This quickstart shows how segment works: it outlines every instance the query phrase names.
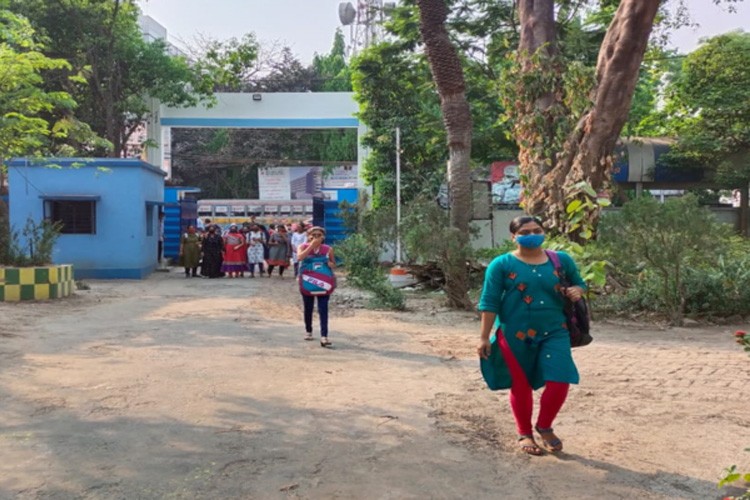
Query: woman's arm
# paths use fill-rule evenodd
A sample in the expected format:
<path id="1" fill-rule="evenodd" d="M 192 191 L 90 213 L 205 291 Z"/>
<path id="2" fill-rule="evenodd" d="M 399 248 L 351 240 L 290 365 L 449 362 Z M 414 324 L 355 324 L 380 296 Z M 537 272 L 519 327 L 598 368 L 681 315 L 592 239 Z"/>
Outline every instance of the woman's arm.
<path id="1" fill-rule="evenodd" d="M 480 342 L 477 348 L 478 355 L 482 358 L 486 359 L 489 357 L 491 350 L 491 345 L 489 339 L 496 320 L 496 313 L 483 311 L 481 314 Z"/>
<path id="2" fill-rule="evenodd" d="M 502 256 L 493 260 L 486 270 L 484 284 L 478 307 L 481 314 L 480 341 L 477 350 L 479 356 L 486 359 L 490 355 L 491 347 L 489 338 L 497 318 L 501 311 L 502 301 L 504 293 L 504 257 Z"/>

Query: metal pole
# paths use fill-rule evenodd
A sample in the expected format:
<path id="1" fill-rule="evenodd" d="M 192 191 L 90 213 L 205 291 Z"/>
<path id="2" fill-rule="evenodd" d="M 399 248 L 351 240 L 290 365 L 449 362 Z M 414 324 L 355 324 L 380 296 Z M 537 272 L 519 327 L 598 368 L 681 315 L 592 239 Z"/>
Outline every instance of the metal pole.
<path id="1" fill-rule="evenodd" d="M 396 208 L 397 226 L 396 257 L 396 263 L 401 264 L 401 232 L 400 228 L 401 222 L 401 173 L 400 150 L 400 127 L 396 127 Z"/>

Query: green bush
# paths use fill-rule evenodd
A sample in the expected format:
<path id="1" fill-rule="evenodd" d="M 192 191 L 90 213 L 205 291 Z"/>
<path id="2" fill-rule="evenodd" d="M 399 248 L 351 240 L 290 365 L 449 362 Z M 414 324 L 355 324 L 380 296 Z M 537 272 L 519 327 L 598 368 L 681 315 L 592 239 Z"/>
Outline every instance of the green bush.
<path id="1" fill-rule="evenodd" d="M 406 302 L 404 294 L 399 290 L 394 287 L 386 280 L 373 283 L 373 286 L 369 289 L 375 294 L 370 303 L 371 308 L 380 309 L 405 310 L 406 306 Z"/>
<path id="2" fill-rule="evenodd" d="M 468 264 L 473 260 L 473 250 L 469 241 L 458 229 L 451 226 L 448 211 L 439 206 L 432 197 L 418 197 L 409 204 L 409 209 L 402 221 L 401 231 L 405 252 L 410 262 L 425 263 L 433 263 L 442 273 L 445 278 L 439 281 L 446 298 L 447 304 L 451 307 L 470 310 L 474 310 L 474 305 L 469 298 L 468 291 L 473 283 Z"/>
<path id="3" fill-rule="evenodd" d="M 58 222 L 41 221 L 38 225 L 30 216 L 21 232 L 24 238 L 25 246 L 21 244 L 21 239 L 18 231 L 11 228 L 7 229 L 3 228 L 0 240 L 0 263 L 14 267 L 39 266 L 50 264 L 55 243 L 59 237 L 62 224 Z"/>
<path id="4" fill-rule="evenodd" d="M 348 279 L 355 286 L 373 292 L 375 295 L 371 303 L 371 307 L 401 310 L 405 309 L 405 299 L 402 292 L 392 287 L 380 266 L 379 260 L 381 249 L 362 234 L 358 233 L 350 236 L 336 247 L 337 254 L 342 260 L 348 272 Z"/>
<path id="5" fill-rule="evenodd" d="M 715 266 L 711 267 L 691 268 L 686 271 L 684 282 L 686 306 L 686 313 L 697 315 L 726 316 L 750 314 L 750 252 L 740 258 L 730 259 L 721 254 Z"/>
<path id="6" fill-rule="evenodd" d="M 686 312 L 691 292 L 686 280 L 691 274 L 691 269 L 709 269 L 715 267 L 722 249 L 728 246 L 731 240 L 731 228 L 718 222 L 710 211 L 700 206 L 694 196 L 688 195 L 661 203 L 650 197 L 642 197 L 626 204 L 621 211 L 603 216 L 600 228 L 600 242 L 609 249 L 619 279 L 628 287 L 647 285 L 644 294 L 637 291 L 636 295 L 649 296 L 655 280 L 659 281 L 658 298 L 654 305 L 659 311 L 668 315 L 673 322 L 680 322 Z"/>
<path id="7" fill-rule="evenodd" d="M 644 312 L 662 313 L 667 305 L 662 301 L 661 290 L 662 283 L 658 275 L 649 270 L 645 270 L 630 279 L 627 287 L 623 290 L 610 291 L 604 295 L 599 297 L 594 306 L 597 311 L 606 313 L 621 314 Z"/>

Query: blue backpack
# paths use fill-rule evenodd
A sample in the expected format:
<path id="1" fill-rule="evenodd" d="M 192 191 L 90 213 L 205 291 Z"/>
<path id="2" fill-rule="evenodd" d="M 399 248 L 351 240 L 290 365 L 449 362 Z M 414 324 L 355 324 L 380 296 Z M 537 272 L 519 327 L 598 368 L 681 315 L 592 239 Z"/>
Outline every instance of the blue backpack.
<path id="1" fill-rule="evenodd" d="M 328 255 L 323 255 L 315 256 L 311 255 L 300 261 L 299 272 L 299 283 L 300 291 L 303 295 L 314 296 L 328 295 L 332 294 L 336 287 L 336 278 L 332 268 L 330 267 Z"/>

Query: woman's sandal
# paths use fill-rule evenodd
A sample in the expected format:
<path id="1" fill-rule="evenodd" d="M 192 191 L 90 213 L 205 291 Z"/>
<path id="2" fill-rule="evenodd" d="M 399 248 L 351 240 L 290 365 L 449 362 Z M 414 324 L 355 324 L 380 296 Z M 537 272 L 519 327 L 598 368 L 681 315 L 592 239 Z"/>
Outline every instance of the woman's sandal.
<path id="1" fill-rule="evenodd" d="M 551 452 L 553 453 L 562 451 L 563 447 L 563 443 L 554 433 L 553 428 L 539 428 L 538 426 L 534 428 L 539 434 L 542 440 L 543 445 Z"/>
<path id="2" fill-rule="evenodd" d="M 304 338 L 305 341 L 310 341 L 314 340 L 312 333 L 307 333 Z"/>
<path id="3" fill-rule="evenodd" d="M 534 439 L 533 435 L 529 434 L 530 435 L 520 435 L 518 439 L 519 445 L 522 451 L 530 455 L 535 456 L 540 456 L 544 454 L 543 449 L 538 446 Z"/>
<path id="4" fill-rule="evenodd" d="M 330 347 L 332 344 L 328 338 L 326 337 L 321 337 L 320 343 L 321 347 Z"/>

